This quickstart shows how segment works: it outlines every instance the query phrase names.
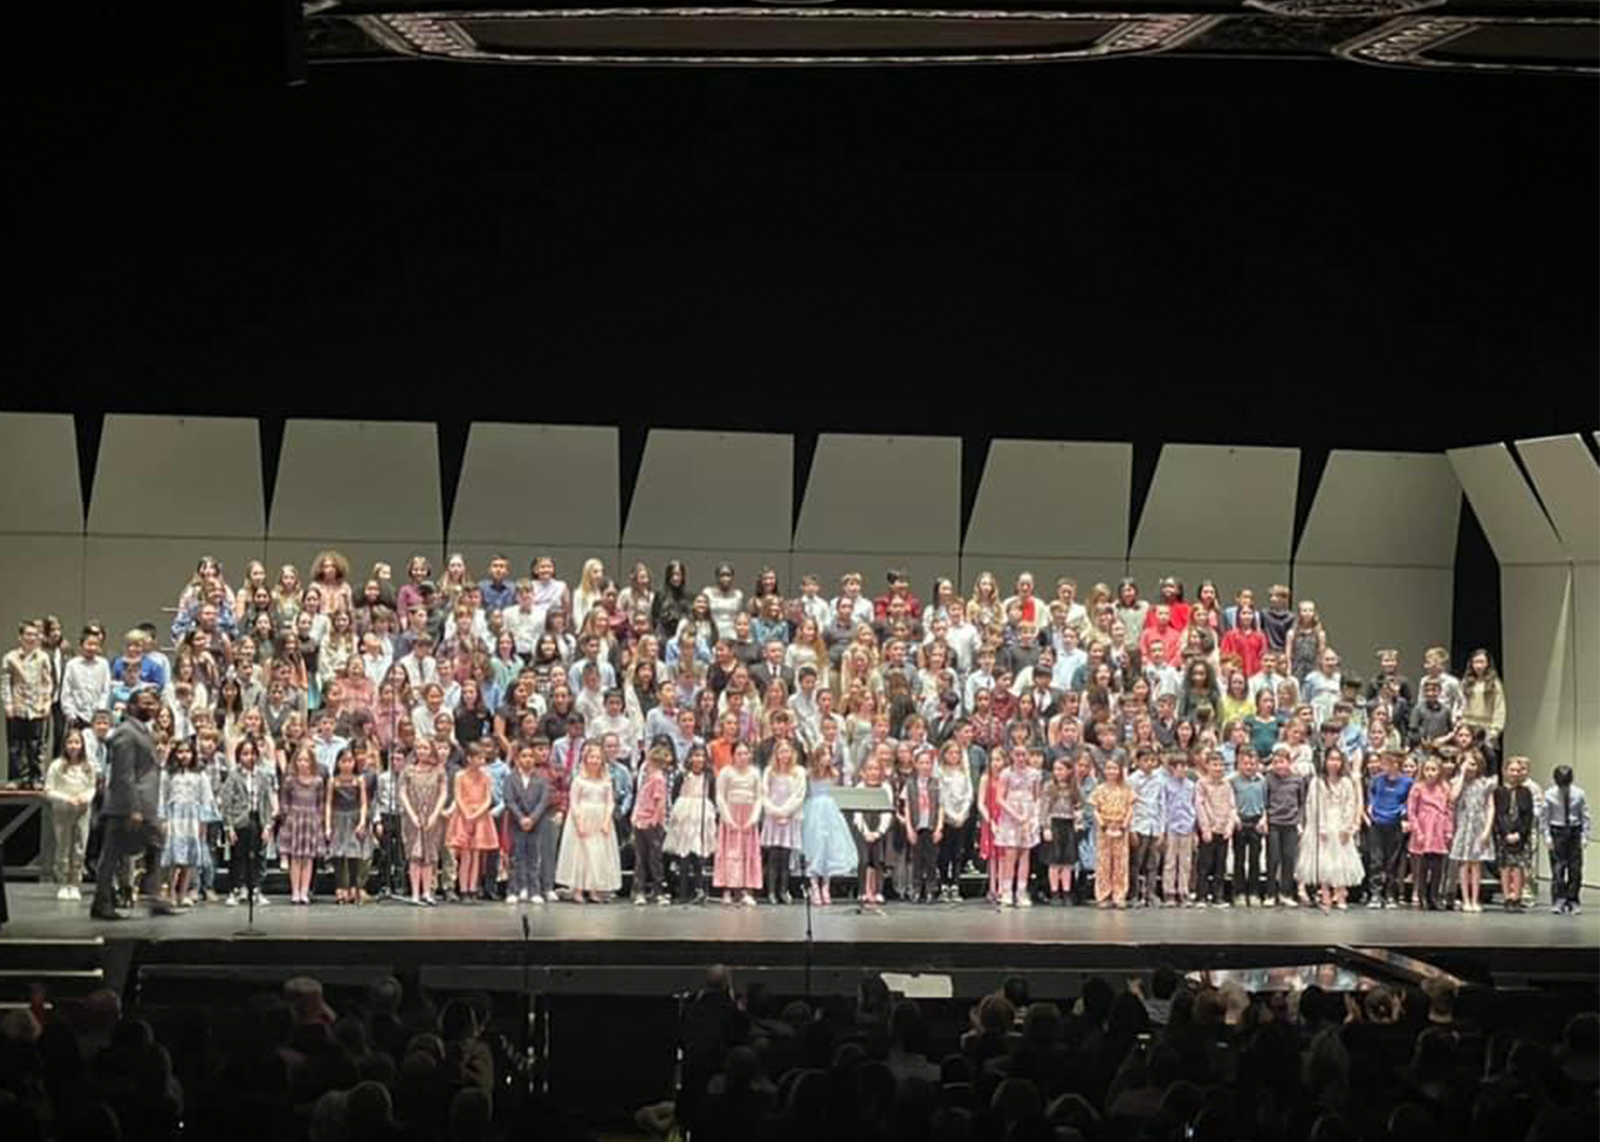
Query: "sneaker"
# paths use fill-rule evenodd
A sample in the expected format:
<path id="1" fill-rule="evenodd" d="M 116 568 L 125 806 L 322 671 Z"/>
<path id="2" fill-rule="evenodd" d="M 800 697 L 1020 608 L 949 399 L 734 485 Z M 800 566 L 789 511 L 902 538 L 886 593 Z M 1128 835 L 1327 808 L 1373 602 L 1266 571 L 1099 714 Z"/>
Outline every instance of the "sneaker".
<path id="1" fill-rule="evenodd" d="M 1295 908 L 1299 907 L 1299 901 L 1293 897 L 1284 897 L 1281 901 L 1282 905 L 1287 908 Z"/>
<path id="2" fill-rule="evenodd" d="M 71 899 L 70 894 L 70 890 L 67 886 L 63 885 L 58 888 L 56 895 L 57 901 L 68 901 Z"/>
<path id="3" fill-rule="evenodd" d="M 523 899 L 527 902 L 532 904 L 541 905 L 545 903 L 545 897 L 538 893 L 524 894 Z"/>
<path id="4" fill-rule="evenodd" d="M 1227 909 L 1231 908 L 1231 904 L 1224 900 L 1211 903 L 1211 907 L 1218 909 Z"/>
<path id="5" fill-rule="evenodd" d="M 636 906 L 645 906 L 648 902 L 644 895 L 634 895 L 633 904 Z"/>
<path id="6" fill-rule="evenodd" d="M 236 907 L 240 903 L 238 891 L 234 891 L 229 893 L 224 902 L 228 907 Z"/>
<path id="7" fill-rule="evenodd" d="M 70 898 L 73 902 L 81 902 L 83 898 L 80 886 L 69 886 Z"/>
<path id="8" fill-rule="evenodd" d="M 1339 901 L 1334 904 L 1334 909 L 1341 911 L 1348 911 L 1348 903 L 1345 901 Z"/>
<path id="9" fill-rule="evenodd" d="M 739 903 L 747 907 L 757 907 L 757 901 L 754 895 L 750 893 L 745 893 Z"/>
<path id="10" fill-rule="evenodd" d="M 1557 915 L 1562 915 L 1566 914 L 1566 902 L 1562 901 L 1554 904 L 1551 909 L 1552 914 Z"/>
<path id="11" fill-rule="evenodd" d="M 1260 899 L 1260 905 L 1265 908 L 1272 908 L 1276 906 L 1277 902 L 1276 898 L 1270 896 Z"/>
<path id="12" fill-rule="evenodd" d="M 1383 901 L 1377 897 L 1372 897 L 1367 901 L 1366 905 L 1367 909 L 1376 910 L 1383 908 Z"/>
<path id="13" fill-rule="evenodd" d="M 1016 902 L 1016 906 L 1022 908 L 1032 907 L 1034 903 L 1033 899 L 1028 894 L 1022 894 Z"/>

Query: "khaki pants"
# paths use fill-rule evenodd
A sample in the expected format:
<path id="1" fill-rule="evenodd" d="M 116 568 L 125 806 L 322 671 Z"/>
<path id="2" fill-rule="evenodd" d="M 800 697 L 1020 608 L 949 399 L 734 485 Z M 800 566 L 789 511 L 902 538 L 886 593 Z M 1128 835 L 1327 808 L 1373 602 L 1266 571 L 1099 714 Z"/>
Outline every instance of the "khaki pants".
<path id="1" fill-rule="evenodd" d="M 1196 840 L 1195 833 L 1179 834 L 1168 833 L 1166 837 L 1163 867 L 1163 879 L 1164 899 L 1170 903 L 1190 899 Z"/>
<path id="2" fill-rule="evenodd" d="M 59 886 L 80 887 L 84 876 L 85 857 L 91 821 L 88 807 L 53 806 L 52 815 L 54 834 L 54 877 Z"/>
<path id="3" fill-rule="evenodd" d="M 1126 899 L 1129 880 L 1129 835 L 1125 832 L 1118 836 L 1112 837 L 1101 833 L 1096 854 L 1095 893 L 1097 902 L 1111 899 L 1120 902 Z"/>

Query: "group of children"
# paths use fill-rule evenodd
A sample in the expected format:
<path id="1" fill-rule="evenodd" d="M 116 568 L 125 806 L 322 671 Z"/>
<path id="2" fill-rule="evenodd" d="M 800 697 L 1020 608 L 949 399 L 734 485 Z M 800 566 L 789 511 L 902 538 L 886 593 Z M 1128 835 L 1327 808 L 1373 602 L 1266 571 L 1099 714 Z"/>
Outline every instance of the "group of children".
<path id="1" fill-rule="evenodd" d="M 1225 607 L 1210 582 L 1190 602 L 1174 578 L 1149 602 L 1131 580 L 1078 597 L 1070 579 L 1046 602 L 1025 573 L 1009 598 L 983 573 L 966 599 L 944 580 L 925 607 L 898 571 L 876 601 L 848 574 L 831 601 L 809 575 L 790 599 L 766 569 L 746 595 L 726 566 L 697 594 L 675 560 L 658 588 L 641 564 L 621 589 L 593 559 L 571 589 L 542 556 L 519 583 L 498 555 L 478 582 L 454 556 L 439 582 L 419 556 L 398 589 L 381 563 L 358 592 L 337 552 L 319 554 L 309 584 L 287 566 L 274 584 L 256 563 L 236 590 L 206 558 L 179 598 L 169 658 L 148 626 L 129 632 L 115 661 L 102 656 L 105 632 L 91 623 L 71 654 L 54 623 L 25 623 L 2 671 L 13 773 L 28 781 L 30 752 L 47 746 L 62 898 L 76 897 L 92 825 L 102 743 L 133 685 L 159 686 L 167 890 L 175 903 L 214 896 L 219 869 L 230 865 L 230 902 L 258 893 L 264 861 L 284 867 L 293 903 L 310 903 L 319 865 L 331 870 L 338 903 L 360 904 L 375 886 L 416 900 L 603 901 L 618 894 L 631 864 L 633 901 L 831 902 L 835 880 L 852 880 L 863 903 L 958 901 L 964 871 L 986 869 L 989 900 L 1004 907 L 1093 900 L 1100 906 L 1348 905 L 1480 908 L 1483 864 L 1495 864 L 1508 904 L 1520 905 L 1539 840 L 1550 850 L 1557 910 L 1576 910 L 1589 817 L 1586 798 L 1561 766 L 1544 792 L 1530 782 L 1527 758 L 1500 759 L 1506 695 L 1486 651 L 1475 651 L 1457 679 L 1442 649 L 1428 652 L 1418 695 L 1389 650 L 1368 682 L 1343 671 L 1312 603 L 1275 586 L 1259 614 L 1247 588 Z M 845 785 L 883 791 L 845 810 L 835 795 Z"/>

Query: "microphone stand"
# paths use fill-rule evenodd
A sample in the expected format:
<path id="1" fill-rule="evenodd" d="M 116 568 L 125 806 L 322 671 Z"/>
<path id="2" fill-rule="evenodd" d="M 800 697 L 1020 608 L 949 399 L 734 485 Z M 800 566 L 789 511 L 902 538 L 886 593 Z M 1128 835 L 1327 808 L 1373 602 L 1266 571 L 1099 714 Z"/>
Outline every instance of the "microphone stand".
<path id="1" fill-rule="evenodd" d="M 716 783 L 714 765 L 707 750 L 706 761 L 707 767 L 701 772 L 702 789 L 699 831 L 696 840 L 696 848 L 705 848 L 708 810 L 711 796 Z M 697 855 L 696 859 L 699 864 L 697 905 L 706 905 L 710 899 L 707 881 L 707 856 Z M 709 859 L 714 861 L 716 853 L 712 853 Z"/>
<path id="2" fill-rule="evenodd" d="M 249 816 L 251 831 L 249 850 L 246 860 L 247 916 L 247 927 L 232 933 L 237 938 L 259 938 L 265 936 L 264 932 L 254 926 L 254 916 L 258 881 L 257 864 L 259 858 L 261 825 L 259 810 L 252 806 Z"/>
<path id="3" fill-rule="evenodd" d="M 812 894 L 809 883 L 808 863 L 802 848 L 799 854 L 803 885 L 802 889 L 805 911 L 804 996 L 809 1005 L 812 997 L 812 973 L 814 949 Z"/>

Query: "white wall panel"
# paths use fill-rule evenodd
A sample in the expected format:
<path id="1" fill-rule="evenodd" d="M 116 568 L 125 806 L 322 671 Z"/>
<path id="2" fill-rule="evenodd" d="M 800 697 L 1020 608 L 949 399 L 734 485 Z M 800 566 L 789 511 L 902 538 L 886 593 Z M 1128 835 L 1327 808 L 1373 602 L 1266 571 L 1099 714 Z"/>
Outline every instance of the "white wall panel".
<path id="1" fill-rule="evenodd" d="M 83 529 L 83 505 L 74 421 L 71 415 L 0 413 L 0 534 L 33 534 L 80 535 Z"/>
<path id="2" fill-rule="evenodd" d="M 1042 560 L 1085 556 L 1122 563 L 1126 556 L 1131 478 L 1132 446 L 1127 444 L 997 440 L 991 444 L 964 541 L 964 563 L 980 556 L 1011 556 Z"/>
<path id="3" fill-rule="evenodd" d="M 819 438 L 793 543 L 794 553 L 880 554 L 891 557 L 885 567 L 918 555 L 935 556 L 953 575 L 960 544 L 960 441 L 952 438 L 825 435 Z"/>
<path id="4" fill-rule="evenodd" d="M 624 549 L 650 548 L 700 552 L 715 561 L 719 554 L 786 551 L 790 547 L 793 506 L 794 453 L 792 436 L 777 434 L 652 430 L 647 438 L 622 539 Z"/>
<path id="5" fill-rule="evenodd" d="M 105 419 L 87 525 L 89 534 L 109 536 L 217 537 L 260 541 L 266 531 L 258 423 L 254 419 L 112 415 Z M 224 571 L 230 582 L 239 580 L 243 567 L 225 565 Z"/>
<path id="6" fill-rule="evenodd" d="M 392 543 L 422 542 L 433 548 L 442 547 L 443 536 L 436 426 L 430 423 L 291 420 L 286 425 L 268 529 L 268 540 L 353 545 L 356 541 Z"/>
<path id="7" fill-rule="evenodd" d="M 618 441 L 615 428 L 596 427 L 475 423 L 471 427 L 451 515 L 447 547 L 477 544 L 530 550 L 546 544 L 603 551 L 617 548 L 619 497 Z M 518 575 L 526 570 L 526 559 L 512 562 Z"/>
<path id="8" fill-rule="evenodd" d="M 1130 561 L 1166 561 L 1288 564 L 1291 548 L 1299 456 L 1297 449 L 1170 445 L 1163 447 L 1130 551 Z"/>
<path id="9" fill-rule="evenodd" d="M 1501 565 L 1562 562 L 1566 557 L 1558 538 L 1504 444 L 1492 444 L 1470 448 L 1450 450 L 1447 455 L 1483 529 Z"/>
<path id="10" fill-rule="evenodd" d="M 1579 437 L 1572 435 L 1518 442 L 1516 446 L 1569 559 L 1580 562 L 1600 563 L 1600 469 Z"/>

